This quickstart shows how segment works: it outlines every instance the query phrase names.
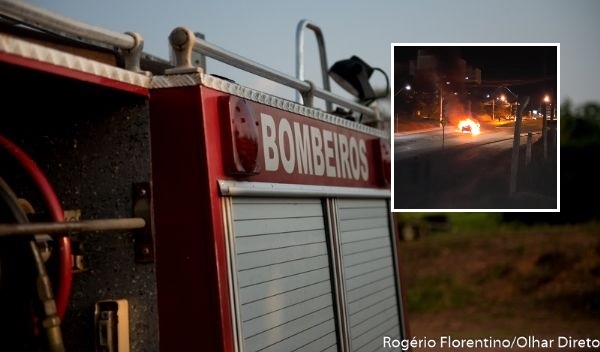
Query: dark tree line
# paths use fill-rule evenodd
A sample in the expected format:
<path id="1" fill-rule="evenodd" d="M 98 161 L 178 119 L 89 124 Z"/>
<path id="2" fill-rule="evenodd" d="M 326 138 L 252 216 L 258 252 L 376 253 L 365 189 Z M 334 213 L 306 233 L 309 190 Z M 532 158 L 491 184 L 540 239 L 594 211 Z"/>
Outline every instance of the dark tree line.
<path id="1" fill-rule="evenodd" d="M 597 148 L 600 143 L 600 104 L 594 102 L 590 102 L 574 108 L 569 100 L 561 105 L 561 145 L 571 148 L 583 148 L 588 147 L 593 148 Z"/>
<path id="2" fill-rule="evenodd" d="M 561 104 L 560 129 L 560 213 L 506 213 L 502 215 L 505 220 L 517 220 L 529 223 L 539 222 L 552 223 L 574 223 L 600 220 L 600 165 L 600 103 L 590 102 L 574 108 L 571 102 L 567 101 Z"/>
<path id="3" fill-rule="evenodd" d="M 600 169 L 600 119 L 600 104 L 595 102 L 589 102 L 580 106 L 574 107 L 571 102 L 567 101 L 561 105 L 560 128 L 560 183 L 561 205 L 561 217 L 570 221 L 582 221 L 590 219 L 600 220 Z"/>

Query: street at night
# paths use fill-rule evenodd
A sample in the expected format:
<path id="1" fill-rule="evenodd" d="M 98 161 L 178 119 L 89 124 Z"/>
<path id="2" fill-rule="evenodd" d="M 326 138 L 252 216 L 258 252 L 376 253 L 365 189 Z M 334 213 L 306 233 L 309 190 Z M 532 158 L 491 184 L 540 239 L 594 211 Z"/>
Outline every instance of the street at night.
<path id="1" fill-rule="evenodd" d="M 399 134 L 395 136 L 394 205 L 396 209 L 520 209 L 526 208 L 545 209 L 556 209 L 556 198 L 548 195 L 536 194 L 527 188 L 526 174 L 540 172 L 532 169 L 538 167 L 538 163 L 543 157 L 541 134 L 537 125 L 542 125 L 541 121 L 525 124 L 520 138 L 519 171 L 521 176 L 518 180 L 516 192 L 509 196 L 514 123 L 502 125 L 482 124 L 482 132 L 476 136 L 460 132 L 454 128 L 447 128 L 442 139 L 442 129 L 435 129 L 427 132 Z M 556 175 L 549 175 L 538 183 L 556 188 Z M 527 133 L 532 132 L 532 148 L 529 166 L 527 164 Z M 553 148 L 553 140 L 547 140 L 548 147 Z"/>
<path id="2" fill-rule="evenodd" d="M 395 210 L 430 210 L 434 209 L 481 210 L 521 209 L 558 210 L 557 154 L 558 136 L 556 132 L 556 70 L 557 48 L 552 46 L 482 47 L 408 47 L 398 46 L 393 49 L 395 54 L 394 133 L 394 145 L 393 206 Z"/>

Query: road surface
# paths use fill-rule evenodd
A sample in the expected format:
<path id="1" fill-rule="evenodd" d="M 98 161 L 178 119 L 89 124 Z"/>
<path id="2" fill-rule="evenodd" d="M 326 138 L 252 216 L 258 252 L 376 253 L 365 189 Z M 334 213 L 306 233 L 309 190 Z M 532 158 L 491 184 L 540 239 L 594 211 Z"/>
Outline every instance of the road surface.
<path id="1" fill-rule="evenodd" d="M 513 201 L 508 197 L 514 132 L 514 128 L 500 128 L 490 124 L 482 124 L 482 132 L 477 135 L 462 133 L 454 127 L 445 128 L 443 137 L 441 129 L 412 134 L 400 134 L 395 136 L 394 145 L 393 206 L 395 210 L 440 210 L 444 209 L 471 210 L 500 210 L 510 208 L 520 209 L 538 208 L 556 208 L 556 200 L 538 199 L 542 201 L 525 204 Z M 536 130 L 524 128 L 520 140 L 521 148 L 519 165 L 524 168 L 527 133 Z M 541 132 L 532 132 L 532 142 L 536 142 L 541 136 Z"/>

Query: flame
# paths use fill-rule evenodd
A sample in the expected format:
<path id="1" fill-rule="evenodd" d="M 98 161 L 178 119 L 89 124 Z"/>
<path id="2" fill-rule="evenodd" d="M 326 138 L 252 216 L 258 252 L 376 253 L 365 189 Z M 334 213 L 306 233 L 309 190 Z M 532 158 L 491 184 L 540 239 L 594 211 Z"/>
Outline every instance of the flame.
<path id="1" fill-rule="evenodd" d="M 462 133 L 462 130 L 464 126 L 469 126 L 471 129 L 471 134 L 474 135 L 478 135 L 480 132 L 480 124 L 472 119 L 466 118 L 467 119 L 460 120 L 458 126 L 457 125 L 458 131 Z"/>

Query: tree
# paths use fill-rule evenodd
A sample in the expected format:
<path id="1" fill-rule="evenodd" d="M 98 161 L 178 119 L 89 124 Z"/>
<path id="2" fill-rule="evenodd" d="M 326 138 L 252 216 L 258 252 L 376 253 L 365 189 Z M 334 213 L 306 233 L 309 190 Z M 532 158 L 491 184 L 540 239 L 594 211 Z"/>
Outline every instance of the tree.
<path id="1" fill-rule="evenodd" d="M 562 104 L 561 111 L 561 145 L 575 145 L 579 146 L 592 145 L 596 145 L 600 144 L 600 104 L 593 102 L 589 102 L 573 110 L 571 102 L 567 100 Z"/>
<path id="2" fill-rule="evenodd" d="M 597 167 L 597 159 L 600 152 L 600 119 L 598 115 L 600 108 L 598 103 L 590 102 L 574 109 L 570 101 L 565 101 L 561 107 L 560 124 L 561 132 L 560 136 L 561 140 L 560 151 L 561 162 L 560 169 L 561 177 L 560 181 L 561 187 L 561 213 L 565 213 L 570 217 L 576 216 L 584 219 L 597 218 L 600 213 L 600 206 L 598 200 L 598 181 L 600 174 Z M 581 202 L 583 197 L 591 201 Z"/>
<path id="3" fill-rule="evenodd" d="M 512 111 L 512 105 L 502 101 L 496 100 L 493 105 L 491 100 L 480 102 L 479 111 L 480 114 L 486 114 L 492 117 L 497 120 L 501 120 L 506 119 L 515 114 Z"/>

